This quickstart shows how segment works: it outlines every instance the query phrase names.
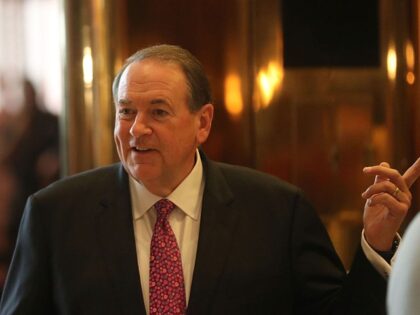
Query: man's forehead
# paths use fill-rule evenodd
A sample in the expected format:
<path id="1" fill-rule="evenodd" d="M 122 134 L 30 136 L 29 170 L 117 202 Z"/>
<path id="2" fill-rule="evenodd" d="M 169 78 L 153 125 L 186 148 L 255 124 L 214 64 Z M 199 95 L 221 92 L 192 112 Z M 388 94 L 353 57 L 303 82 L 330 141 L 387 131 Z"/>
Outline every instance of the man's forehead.
<path id="1" fill-rule="evenodd" d="M 117 92 L 119 97 L 124 97 L 124 95 L 130 87 L 134 87 L 147 84 L 160 84 L 158 83 L 169 85 L 179 84 L 181 81 L 188 89 L 188 84 L 187 79 L 181 67 L 177 64 L 173 62 L 151 58 L 136 61 L 127 66 L 123 72 L 120 79 Z"/>

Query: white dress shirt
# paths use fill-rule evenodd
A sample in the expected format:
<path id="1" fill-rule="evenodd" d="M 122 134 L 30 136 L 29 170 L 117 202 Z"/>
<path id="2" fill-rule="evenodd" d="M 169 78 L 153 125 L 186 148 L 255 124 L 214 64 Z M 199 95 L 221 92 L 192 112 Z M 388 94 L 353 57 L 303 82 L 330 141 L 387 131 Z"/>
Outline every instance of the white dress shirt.
<path id="1" fill-rule="evenodd" d="M 195 262 L 199 232 L 202 202 L 204 187 L 203 168 L 200 156 L 197 150 L 196 157 L 196 162 L 194 168 L 184 180 L 170 195 L 165 198 L 173 202 L 176 206 L 170 215 L 168 220 L 175 235 L 181 254 L 187 306 L 189 299 L 191 285 Z M 163 197 L 150 193 L 141 183 L 137 182 L 134 178 L 130 177 L 129 181 L 132 205 L 132 209 L 134 224 L 134 231 L 142 292 L 147 314 L 149 314 L 149 269 L 150 245 L 154 226 L 156 219 L 156 212 L 152 206 Z"/>

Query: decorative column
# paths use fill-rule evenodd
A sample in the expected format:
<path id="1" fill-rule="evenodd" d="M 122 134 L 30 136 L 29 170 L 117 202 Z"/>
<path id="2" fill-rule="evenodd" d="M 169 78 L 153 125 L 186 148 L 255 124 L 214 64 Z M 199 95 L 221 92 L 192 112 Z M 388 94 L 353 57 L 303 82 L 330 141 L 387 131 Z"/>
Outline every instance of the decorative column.
<path id="1" fill-rule="evenodd" d="M 112 82 L 117 64 L 121 64 L 122 44 L 121 27 L 118 18 L 121 6 L 114 1 L 102 0 L 61 0 L 65 19 L 64 72 L 64 109 L 62 117 L 62 153 L 63 175 L 68 175 L 95 167 L 112 163 L 116 160 L 116 154 L 114 150 L 113 133 L 114 109 L 111 90 Z"/>

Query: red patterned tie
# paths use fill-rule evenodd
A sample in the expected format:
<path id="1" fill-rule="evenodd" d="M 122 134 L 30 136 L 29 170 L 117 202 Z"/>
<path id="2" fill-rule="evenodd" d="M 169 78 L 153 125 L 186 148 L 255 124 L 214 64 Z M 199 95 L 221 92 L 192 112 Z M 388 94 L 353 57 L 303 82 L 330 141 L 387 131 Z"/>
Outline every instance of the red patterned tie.
<path id="1" fill-rule="evenodd" d="M 184 283 L 180 251 L 177 244 L 175 236 L 168 222 L 168 216 L 175 207 L 173 203 L 166 199 L 162 199 L 154 205 L 157 212 L 157 219 L 155 224 L 151 242 L 149 287 L 150 295 L 150 315 L 162 315 L 185 314 L 186 310 L 186 303 Z"/>

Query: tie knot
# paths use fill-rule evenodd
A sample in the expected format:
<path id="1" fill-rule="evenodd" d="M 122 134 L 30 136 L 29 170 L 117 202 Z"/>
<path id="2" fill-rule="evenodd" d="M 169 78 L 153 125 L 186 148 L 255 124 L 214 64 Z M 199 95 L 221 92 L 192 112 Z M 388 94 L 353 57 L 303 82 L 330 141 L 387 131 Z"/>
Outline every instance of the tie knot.
<path id="1" fill-rule="evenodd" d="M 165 218 L 167 218 L 172 211 L 175 207 L 175 204 L 170 201 L 167 199 L 162 199 L 157 202 L 156 202 L 154 206 L 157 212 L 158 219 Z"/>

